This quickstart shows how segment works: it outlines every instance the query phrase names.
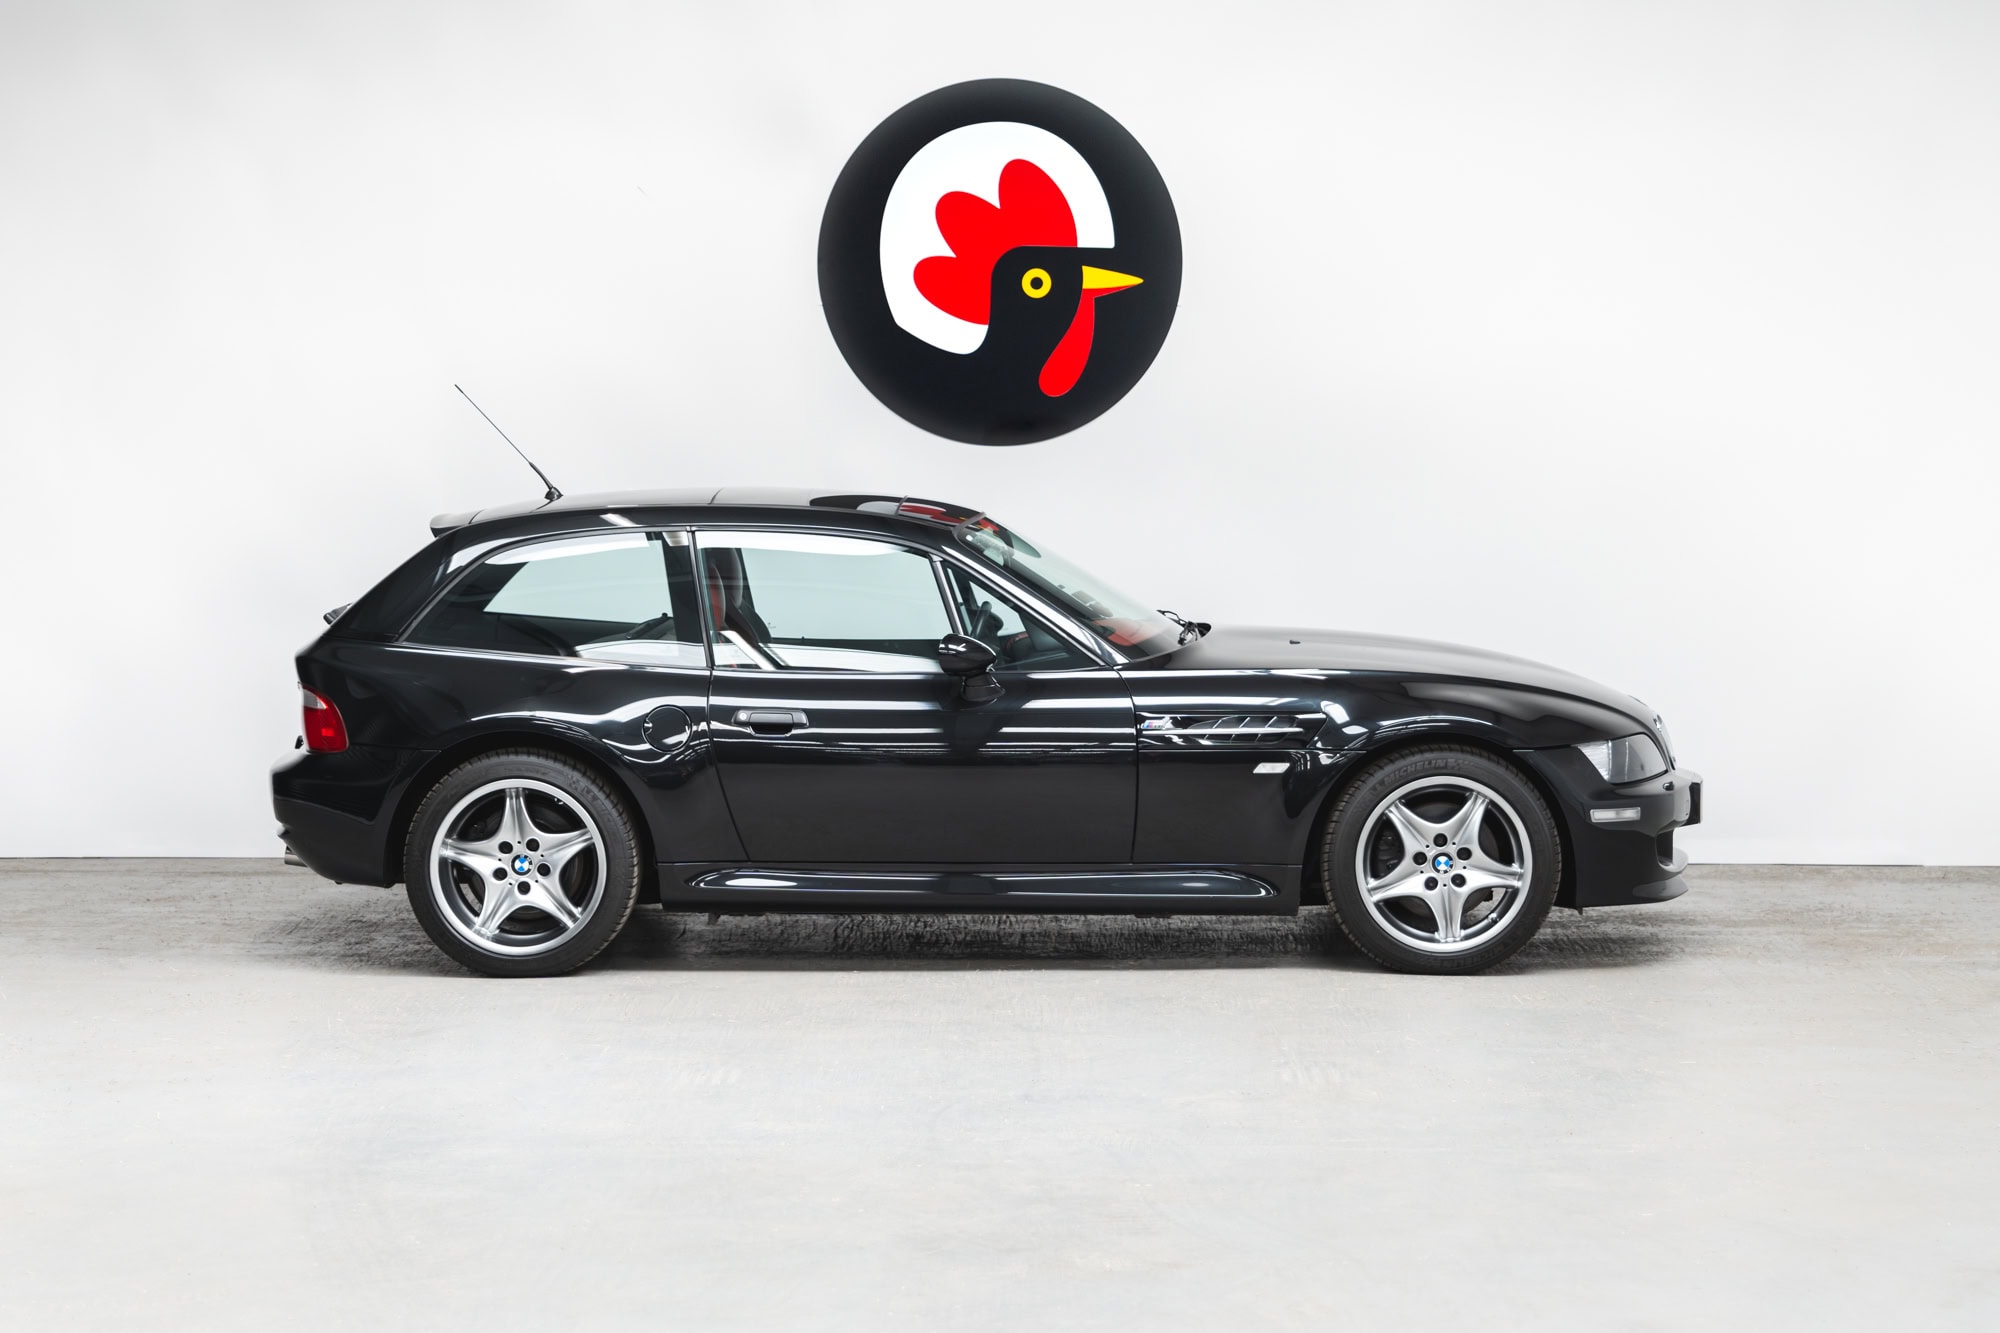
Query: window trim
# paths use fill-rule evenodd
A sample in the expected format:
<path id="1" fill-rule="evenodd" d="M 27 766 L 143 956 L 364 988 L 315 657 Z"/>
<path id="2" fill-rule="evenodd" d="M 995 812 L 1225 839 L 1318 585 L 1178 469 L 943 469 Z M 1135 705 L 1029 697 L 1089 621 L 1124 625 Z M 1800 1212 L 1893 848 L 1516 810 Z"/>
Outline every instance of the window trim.
<path id="1" fill-rule="evenodd" d="M 946 610 L 947 620 L 953 632 L 964 636 L 966 632 L 956 599 L 951 593 L 944 564 L 934 551 L 926 551 L 926 555 L 930 562 L 933 575 Z"/>

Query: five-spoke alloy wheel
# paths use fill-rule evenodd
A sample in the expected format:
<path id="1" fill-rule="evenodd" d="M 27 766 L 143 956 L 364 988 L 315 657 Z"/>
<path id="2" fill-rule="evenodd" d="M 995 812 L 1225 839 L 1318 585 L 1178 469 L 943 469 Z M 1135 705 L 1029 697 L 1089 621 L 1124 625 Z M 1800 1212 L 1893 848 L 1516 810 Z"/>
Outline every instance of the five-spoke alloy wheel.
<path id="1" fill-rule="evenodd" d="M 1508 957 L 1533 935 L 1547 914 L 1560 880 L 1560 846 L 1553 821 L 1540 795 L 1511 764 L 1468 747 L 1440 745 L 1389 757 L 1363 772 L 1343 795 L 1329 822 L 1323 865 L 1332 908 L 1344 931 L 1363 952 L 1385 965 L 1402 971 L 1449 973 L 1477 971 Z"/>
<path id="2" fill-rule="evenodd" d="M 544 751 L 516 750 L 482 755 L 443 777 L 418 809 L 407 843 L 405 877 L 412 906 L 431 938 L 452 957 L 477 971 L 506 976 L 553 975 L 573 970 L 600 952 L 623 927 L 638 893 L 639 869 L 635 831 L 621 803 L 599 778 L 569 761 Z"/>

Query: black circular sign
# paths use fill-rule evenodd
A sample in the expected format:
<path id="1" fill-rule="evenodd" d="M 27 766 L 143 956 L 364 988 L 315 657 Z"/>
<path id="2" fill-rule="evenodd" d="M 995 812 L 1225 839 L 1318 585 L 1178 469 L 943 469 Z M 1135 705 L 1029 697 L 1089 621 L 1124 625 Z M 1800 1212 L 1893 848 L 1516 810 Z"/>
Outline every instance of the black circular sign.
<path id="1" fill-rule="evenodd" d="M 854 152 L 836 181 L 822 221 L 817 259 L 822 303 L 835 342 L 858 378 L 888 407 L 923 430 L 967 443 L 1008 446 L 1045 440 L 1078 428 L 1108 410 L 1141 379 L 1168 335 L 1182 279 L 1178 221 L 1165 183 L 1139 143 L 1103 110 L 1067 92 L 1035 82 L 994 78 L 949 86 L 913 101 L 885 120 Z"/>

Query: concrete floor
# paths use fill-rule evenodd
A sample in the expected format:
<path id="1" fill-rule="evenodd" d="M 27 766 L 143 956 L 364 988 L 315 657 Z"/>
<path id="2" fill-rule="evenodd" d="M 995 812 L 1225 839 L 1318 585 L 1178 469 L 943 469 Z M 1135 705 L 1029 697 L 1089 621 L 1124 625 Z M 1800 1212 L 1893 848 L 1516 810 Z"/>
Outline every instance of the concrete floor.
<path id="1" fill-rule="evenodd" d="M 1663 907 L 1555 914 L 1540 940 L 1500 973 L 1465 980 L 1390 976 L 1353 955 L 1317 910 L 1286 921 L 673 917 L 643 909 L 607 960 L 568 980 L 502 983 L 466 976 L 430 950 L 398 892 L 339 887 L 263 861 L 9 862 L 0 876 L 0 1328 L 548 1327 L 966 1329 L 1993 1327 L 2000 1323 L 2000 871 L 1696 869 L 1690 895 Z"/>

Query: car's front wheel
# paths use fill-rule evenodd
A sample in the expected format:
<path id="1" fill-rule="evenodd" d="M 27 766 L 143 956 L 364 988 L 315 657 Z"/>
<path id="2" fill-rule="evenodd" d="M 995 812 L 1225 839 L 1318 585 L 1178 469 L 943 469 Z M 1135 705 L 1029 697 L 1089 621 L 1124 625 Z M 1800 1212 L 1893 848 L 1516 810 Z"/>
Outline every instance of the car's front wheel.
<path id="1" fill-rule="evenodd" d="M 602 951 L 624 926 L 638 895 L 641 871 L 637 835 L 621 801 L 599 778 L 569 760 L 542 750 L 506 750 L 477 757 L 446 773 L 418 807 L 406 842 L 405 879 L 410 904 L 426 932 L 442 951 L 469 968 L 497 977 L 549 976 L 574 971 Z"/>
<path id="2" fill-rule="evenodd" d="M 1538 931 L 1553 902 L 1561 879 L 1561 849 L 1557 829 L 1545 802 L 1517 768 L 1469 746 L 1436 745 L 1391 756 L 1372 765 L 1343 793 L 1330 817 L 1321 861 L 1330 905 L 1344 932 L 1362 952 L 1386 967 L 1405 972 L 1441 974 L 1475 972 L 1507 959 Z"/>

